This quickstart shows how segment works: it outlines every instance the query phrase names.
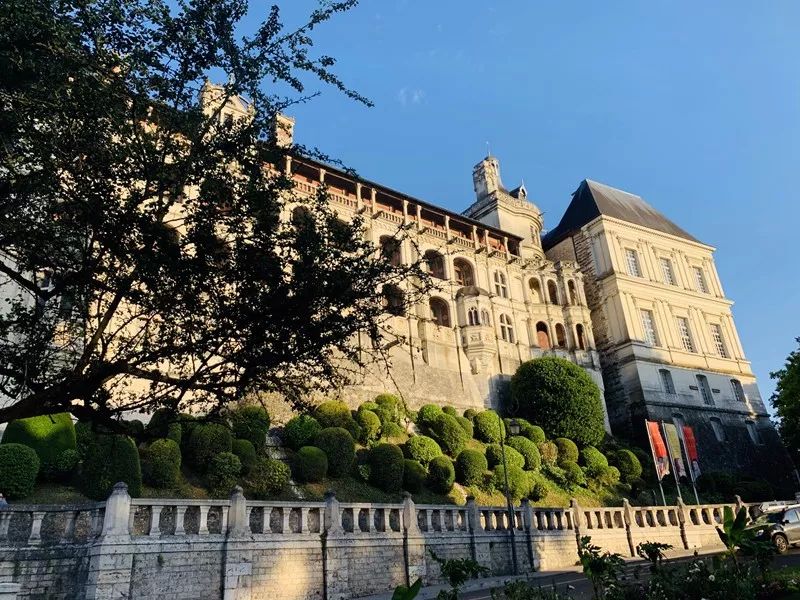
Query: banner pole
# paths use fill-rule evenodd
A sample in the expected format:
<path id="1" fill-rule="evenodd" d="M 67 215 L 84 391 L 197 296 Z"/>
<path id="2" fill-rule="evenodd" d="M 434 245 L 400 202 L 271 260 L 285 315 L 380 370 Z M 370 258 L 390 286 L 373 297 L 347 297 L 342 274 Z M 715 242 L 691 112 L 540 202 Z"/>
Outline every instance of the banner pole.
<path id="1" fill-rule="evenodd" d="M 693 465 L 687 449 L 684 435 L 683 426 L 678 432 L 679 434 L 679 439 L 681 446 L 683 452 L 686 457 L 689 469 L 689 472 L 693 490 L 697 505 L 701 504 L 700 503 L 695 481 L 694 465 Z"/>
<path id="2" fill-rule="evenodd" d="M 677 494 L 679 499 L 683 501 L 680 485 L 678 477 L 677 470 L 671 450 L 666 431 L 664 422 L 660 420 L 662 434 L 664 438 L 667 451 L 670 462 L 671 469 L 673 473 L 676 485 Z M 683 460 L 682 456 L 680 460 Z"/>
<path id="3" fill-rule="evenodd" d="M 664 492 L 662 484 L 662 479 L 659 472 L 657 459 L 655 453 L 647 418 L 645 420 L 645 425 L 647 434 L 647 438 L 650 446 L 651 451 L 651 455 L 656 473 L 659 487 L 662 499 L 663 506 L 666 506 L 666 501 Z"/>

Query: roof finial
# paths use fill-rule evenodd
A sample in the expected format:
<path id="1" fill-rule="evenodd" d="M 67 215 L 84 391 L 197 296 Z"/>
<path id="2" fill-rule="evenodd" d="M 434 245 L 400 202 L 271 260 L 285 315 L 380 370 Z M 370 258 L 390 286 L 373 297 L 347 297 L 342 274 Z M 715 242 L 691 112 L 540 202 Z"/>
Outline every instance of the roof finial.
<path id="1" fill-rule="evenodd" d="M 491 157 L 491 153 L 490 142 L 488 141 L 486 141 L 487 151 L 487 157 Z"/>

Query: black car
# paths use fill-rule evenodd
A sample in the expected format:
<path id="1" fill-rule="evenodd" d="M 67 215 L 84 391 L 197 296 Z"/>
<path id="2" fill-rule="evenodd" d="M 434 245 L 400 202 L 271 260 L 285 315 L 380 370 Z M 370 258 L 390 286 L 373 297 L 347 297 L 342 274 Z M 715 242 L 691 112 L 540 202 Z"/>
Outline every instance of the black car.
<path id="1" fill-rule="evenodd" d="M 758 535 L 761 538 L 768 535 L 779 554 L 785 553 L 792 545 L 800 544 L 800 506 L 796 507 L 788 507 L 782 510 L 767 513 L 758 518 L 757 523 L 767 525 L 761 529 Z"/>

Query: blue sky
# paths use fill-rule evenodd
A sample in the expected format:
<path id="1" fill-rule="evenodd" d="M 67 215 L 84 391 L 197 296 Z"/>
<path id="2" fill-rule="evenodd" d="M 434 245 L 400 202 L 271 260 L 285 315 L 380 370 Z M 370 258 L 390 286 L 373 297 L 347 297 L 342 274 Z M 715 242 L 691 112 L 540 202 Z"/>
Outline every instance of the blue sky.
<path id="1" fill-rule="evenodd" d="M 800 332 L 800 263 L 796 258 L 800 205 L 794 191 L 800 158 L 800 3 L 795 1 L 746 2 L 735 0 L 694 2 L 461 1 L 363 0 L 359 6 L 316 31 L 316 49 L 338 58 L 337 73 L 351 86 L 375 101 L 375 108 L 365 108 L 318 84 L 322 96 L 295 109 L 297 140 L 337 157 L 366 177 L 459 212 L 472 202 L 471 168 L 486 154 L 486 141 L 500 161 L 504 183 L 511 188 L 524 179 L 530 197 L 545 214 L 545 227 L 554 228 L 579 181 L 588 177 L 640 195 L 695 236 L 717 248 L 716 260 L 726 294 L 735 301 L 734 312 L 739 332 L 766 399 L 774 389 L 767 373 L 780 367 Z M 304 0 L 283 3 L 287 19 L 293 23 L 314 3 Z M 251 19 L 265 5 L 253 3 Z"/>

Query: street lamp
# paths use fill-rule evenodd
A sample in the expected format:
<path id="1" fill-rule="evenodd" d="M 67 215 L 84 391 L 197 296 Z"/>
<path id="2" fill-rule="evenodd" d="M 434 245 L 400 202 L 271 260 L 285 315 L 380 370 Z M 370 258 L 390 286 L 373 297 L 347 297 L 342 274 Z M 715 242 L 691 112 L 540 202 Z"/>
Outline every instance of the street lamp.
<path id="1" fill-rule="evenodd" d="M 503 430 L 503 423 L 498 412 L 498 419 L 500 423 L 500 439 L 501 453 L 504 470 L 505 493 L 507 506 L 509 529 L 512 555 L 513 571 L 514 576 L 518 574 L 518 565 L 515 538 L 516 521 L 508 481 L 508 469 L 506 461 L 505 448 Z M 508 424 L 508 432 L 513 436 L 519 435 L 521 428 L 516 419 L 511 419 Z"/>

